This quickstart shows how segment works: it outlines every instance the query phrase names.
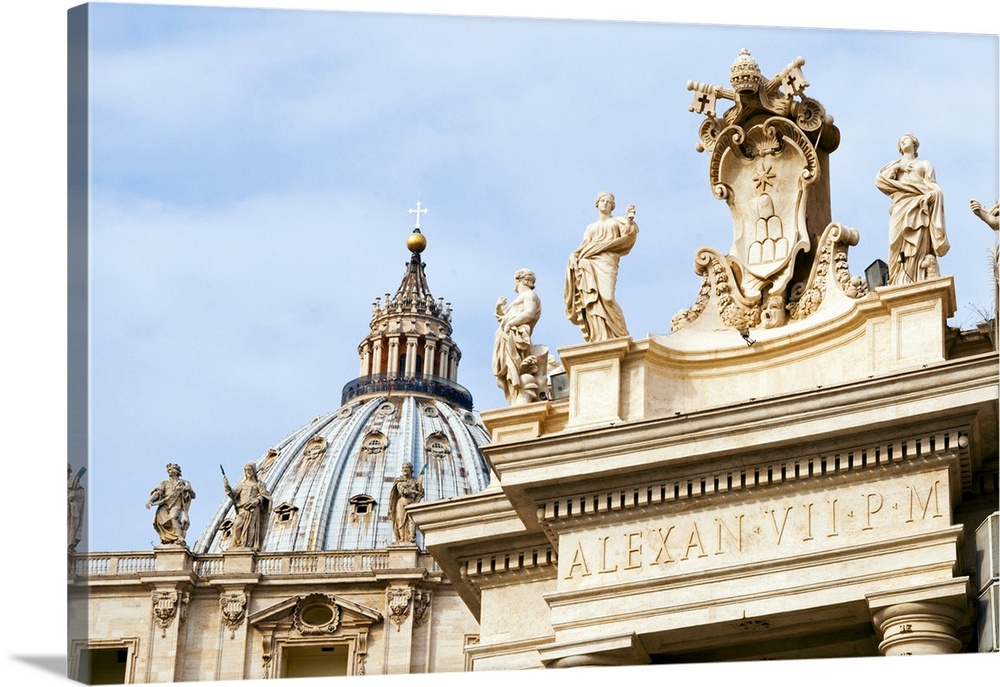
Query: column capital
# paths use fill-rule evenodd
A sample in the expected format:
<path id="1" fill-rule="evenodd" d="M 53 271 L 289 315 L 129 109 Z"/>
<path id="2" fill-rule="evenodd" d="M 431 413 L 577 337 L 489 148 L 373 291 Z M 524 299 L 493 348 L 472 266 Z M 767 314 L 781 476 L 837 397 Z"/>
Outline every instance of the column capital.
<path id="1" fill-rule="evenodd" d="M 870 595 L 868 599 L 874 625 L 880 638 L 879 651 L 884 655 L 919 655 L 956 653 L 961 650 L 963 643 L 958 637 L 959 630 L 969 623 L 968 599 L 969 579 L 965 577 L 917 588 Z"/>

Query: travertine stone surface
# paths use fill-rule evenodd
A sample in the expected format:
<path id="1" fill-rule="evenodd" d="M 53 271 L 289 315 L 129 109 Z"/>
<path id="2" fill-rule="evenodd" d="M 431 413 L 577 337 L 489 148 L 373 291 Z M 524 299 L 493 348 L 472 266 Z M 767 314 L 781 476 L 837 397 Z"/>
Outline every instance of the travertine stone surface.
<path id="1" fill-rule="evenodd" d="M 568 405 L 554 404 L 527 412 L 492 410 L 482 415 L 494 438 L 535 435 L 548 426 L 556 433 L 567 427 L 579 427 L 686 414 L 785 394 L 833 387 L 944 362 L 946 358 L 946 321 L 956 310 L 952 277 L 945 277 L 909 286 L 880 288 L 862 298 L 851 298 L 838 289 L 826 288 L 825 296 L 808 319 L 792 320 L 781 328 L 753 330 L 754 342 L 750 347 L 733 329 L 720 322 L 709 309 L 692 324 L 670 335 L 656 335 L 637 341 L 625 338 L 558 349 L 569 375 L 570 389 Z M 542 420 L 559 414 L 559 407 L 569 414 L 567 424 L 545 424 Z M 828 272 L 828 283 L 836 278 Z"/>

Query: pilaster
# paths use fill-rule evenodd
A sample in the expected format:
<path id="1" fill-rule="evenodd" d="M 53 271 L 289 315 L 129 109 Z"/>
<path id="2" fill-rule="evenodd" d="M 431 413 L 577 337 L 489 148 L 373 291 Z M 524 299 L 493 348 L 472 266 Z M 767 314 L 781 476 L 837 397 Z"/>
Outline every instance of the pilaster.
<path id="1" fill-rule="evenodd" d="M 390 586 L 386 591 L 385 623 L 384 638 L 384 665 L 386 674 L 409 674 L 412 650 L 414 617 L 413 608 L 415 592 L 410 585 L 404 586 Z"/>

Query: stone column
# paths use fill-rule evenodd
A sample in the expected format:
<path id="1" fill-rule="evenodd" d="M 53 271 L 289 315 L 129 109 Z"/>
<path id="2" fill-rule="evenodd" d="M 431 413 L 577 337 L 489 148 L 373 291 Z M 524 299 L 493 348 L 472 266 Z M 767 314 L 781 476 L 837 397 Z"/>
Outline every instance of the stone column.
<path id="1" fill-rule="evenodd" d="M 184 622 L 190 595 L 184 588 L 171 583 L 158 582 L 154 584 L 151 594 L 151 615 L 152 629 L 148 650 L 147 682 L 173 682 L 177 680 L 178 659 L 183 654 L 180 627 Z"/>
<path id="2" fill-rule="evenodd" d="M 411 336 L 406 339 L 406 362 L 405 377 L 415 377 L 416 373 L 417 355 L 417 340 Z"/>
<path id="3" fill-rule="evenodd" d="M 219 627 L 217 671 L 214 680 L 239 680 L 256 676 L 244 674 L 247 653 L 249 629 L 247 619 L 250 602 L 250 589 L 258 580 L 256 576 L 245 580 L 232 580 L 219 584 L 220 623 Z"/>
<path id="4" fill-rule="evenodd" d="M 966 614 L 965 610 L 949 604 L 930 602 L 913 602 L 893 605 L 876 612 L 872 619 L 882 639 L 877 648 L 885 656 L 940 654 L 958 653 L 963 644 L 956 636 Z"/>
<path id="5" fill-rule="evenodd" d="M 425 342 L 425 349 L 424 354 L 425 358 L 424 365 L 424 370 L 426 374 L 435 375 L 436 373 L 434 366 L 435 362 L 436 342 L 429 340 Z"/>
<path id="6" fill-rule="evenodd" d="M 964 644 L 958 637 L 959 632 L 969 621 L 969 577 L 954 578 L 909 589 L 889 591 L 868 595 L 867 599 L 879 640 L 878 650 L 885 656 L 958 653 Z"/>
<path id="7" fill-rule="evenodd" d="M 372 345 L 370 341 L 366 341 L 362 343 L 361 350 L 361 356 L 359 377 L 365 377 L 371 374 L 371 355 Z"/>
<path id="8" fill-rule="evenodd" d="M 440 355 L 438 361 L 438 368 L 434 373 L 435 375 L 443 378 L 447 378 L 447 367 L 449 356 L 450 344 L 446 342 L 442 342 L 441 345 Z"/>
<path id="9" fill-rule="evenodd" d="M 413 606 L 414 590 L 408 586 L 391 586 L 386 591 L 386 601 L 384 633 L 385 654 L 384 663 L 386 674 L 409 674 L 412 651 L 413 631 Z"/>
<path id="10" fill-rule="evenodd" d="M 386 372 L 391 376 L 398 374 L 399 350 L 399 338 L 391 338 L 389 342 L 387 368 Z"/>
<path id="11" fill-rule="evenodd" d="M 383 372 L 382 365 L 382 340 L 376 340 L 373 344 L 373 354 L 372 352 L 373 362 L 371 373 L 373 376 Z"/>

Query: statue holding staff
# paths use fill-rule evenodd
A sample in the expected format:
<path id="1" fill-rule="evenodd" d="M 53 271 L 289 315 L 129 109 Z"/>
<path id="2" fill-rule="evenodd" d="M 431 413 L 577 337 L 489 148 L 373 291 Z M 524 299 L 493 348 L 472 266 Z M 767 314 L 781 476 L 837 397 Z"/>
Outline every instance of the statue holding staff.
<path id="1" fill-rule="evenodd" d="M 230 548 L 246 548 L 258 551 L 262 545 L 267 517 L 270 511 L 271 499 L 264 483 L 259 480 L 255 462 L 248 462 L 244 467 L 244 478 L 235 487 L 231 487 L 223 470 L 223 484 L 225 493 L 233 502 L 236 512 L 232 527 L 232 537 Z"/>

